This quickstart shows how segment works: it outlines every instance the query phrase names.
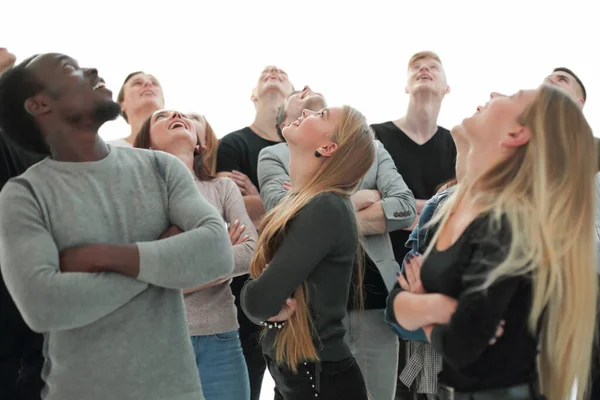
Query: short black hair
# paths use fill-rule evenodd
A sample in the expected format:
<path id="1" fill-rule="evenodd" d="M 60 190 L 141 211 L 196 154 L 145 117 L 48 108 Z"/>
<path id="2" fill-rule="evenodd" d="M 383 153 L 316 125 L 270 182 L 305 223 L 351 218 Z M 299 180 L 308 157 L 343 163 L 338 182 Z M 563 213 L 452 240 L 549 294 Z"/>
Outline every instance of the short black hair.
<path id="1" fill-rule="evenodd" d="M 569 74 L 574 77 L 574 78 L 580 87 L 581 88 L 584 102 L 587 100 L 587 95 L 585 87 L 579 77 L 571 70 L 565 67 L 558 67 L 553 70 L 553 72 L 564 72 Z"/>
<path id="2" fill-rule="evenodd" d="M 40 154 L 48 155 L 50 152 L 49 148 L 43 137 L 42 133 L 34 119 L 25 109 L 25 103 L 27 99 L 35 95 L 45 88 L 37 81 L 26 67 L 38 54 L 28 58 L 10 70 L 4 73 L 0 78 L 0 128 L 9 139 L 17 145 L 27 150 Z"/>

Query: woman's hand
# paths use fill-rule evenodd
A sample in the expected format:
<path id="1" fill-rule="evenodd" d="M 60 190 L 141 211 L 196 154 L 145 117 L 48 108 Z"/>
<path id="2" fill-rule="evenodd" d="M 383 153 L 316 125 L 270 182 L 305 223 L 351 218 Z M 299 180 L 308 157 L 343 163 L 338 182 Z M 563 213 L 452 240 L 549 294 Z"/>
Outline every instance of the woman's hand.
<path id="1" fill-rule="evenodd" d="M 405 262 L 404 267 L 406 274 L 406 279 L 401 272 L 398 276 L 398 281 L 402 289 L 409 292 L 416 294 L 427 294 L 422 284 L 420 276 L 421 276 L 422 257 L 423 256 L 417 253 L 415 254 L 409 254 Z"/>
<path id="2" fill-rule="evenodd" d="M 269 322 L 281 322 L 286 321 L 295 313 L 297 304 L 295 299 L 291 298 L 288 298 L 277 315 L 268 319 Z"/>
<path id="3" fill-rule="evenodd" d="M 292 298 L 288 298 L 282 307 L 278 314 L 268 319 L 269 322 L 281 322 L 286 321 L 295 313 L 297 304 L 296 300 Z M 266 264 L 262 272 L 264 272 L 268 268 L 269 264 Z"/>
<path id="4" fill-rule="evenodd" d="M 247 235 L 242 236 L 243 232 L 245 231 L 246 227 L 244 224 L 240 225 L 240 221 L 236 220 L 233 224 L 228 224 L 228 231 L 230 239 L 232 245 L 235 245 L 243 243 L 248 240 L 249 236 Z"/>

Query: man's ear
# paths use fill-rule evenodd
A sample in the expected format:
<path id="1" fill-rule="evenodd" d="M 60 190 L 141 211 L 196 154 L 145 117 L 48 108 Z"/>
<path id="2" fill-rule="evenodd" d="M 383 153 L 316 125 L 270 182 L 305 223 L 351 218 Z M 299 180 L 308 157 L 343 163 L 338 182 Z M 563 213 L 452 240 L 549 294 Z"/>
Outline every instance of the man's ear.
<path id="1" fill-rule="evenodd" d="M 43 95 L 37 95 L 26 99 L 24 105 L 25 110 L 33 117 L 43 115 L 49 113 L 51 109 L 48 103 Z"/>

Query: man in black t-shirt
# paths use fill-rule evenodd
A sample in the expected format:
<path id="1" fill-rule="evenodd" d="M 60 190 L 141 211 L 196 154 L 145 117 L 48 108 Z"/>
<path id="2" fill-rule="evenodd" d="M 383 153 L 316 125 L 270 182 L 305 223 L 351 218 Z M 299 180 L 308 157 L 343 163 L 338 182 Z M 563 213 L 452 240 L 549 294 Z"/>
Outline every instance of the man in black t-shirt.
<path id="1" fill-rule="evenodd" d="M 406 115 L 398 120 L 372 125 L 377 138 L 382 142 L 394 161 L 398 171 L 417 200 L 417 213 L 420 214 L 427 200 L 431 198 L 442 184 L 455 177 L 456 147 L 449 131 L 436 125 L 443 98 L 450 91 L 439 55 L 425 50 L 412 56 L 408 64 L 408 75 L 406 90 L 410 97 Z M 408 250 L 405 246 L 410 233 L 418 221 L 418 218 L 412 227 L 390 233 L 396 261 L 401 265 Z M 410 390 L 403 382 L 398 382 L 396 399 L 411 399 L 417 397 L 417 385 L 413 382 Z M 401 372 L 406 364 L 406 341 L 400 341 L 399 371 Z"/>
<path id="2" fill-rule="evenodd" d="M 231 133 L 221 139 L 217 155 L 217 176 L 231 177 L 238 186 L 244 198 L 245 206 L 250 217 L 256 225 L 264 213 L 264 208 L 259 195 L 257 173 L 258 157 L 261 150 L 266 147 L 279 143 L 282 139 L 277 132 L 276 123 L 277 110 L 286 98 L 294 89 L 285 72 L 274 66 L 267 66 L 262 72 L 252 93 L 251 99 L 255 105 L 256 113 L 254 121 L 250 126 Z M 263 377 L 266 366 L 260 346 L 259 339 L 260 328 L 249 320 L 241 309 L 239 294 L 249 275 L 233 278 L 231 288 L 236 300 L 237 313 L 240 326 L 240 338 L 250 378 L 251 400 L 259 400 Z"/>
<path id="3" fill-rule="evenodd" d="M 41 378 L 41 369 L 44 361 L 42 353 L 43 336 L 34 332 L 25 324 L 6 287 L 0 274 L 0 398 L 4 400 L 39 400 L 41 396 L 41 391 L 44 384 Z M 0 131 L 0 191 L 8 180 L 21 174 L 30 166 L 41 160 L 43 156 L 30 153 L 16 146 L 6 138 L 2 131 Z M 16 57 L 0 47 L 0 76 L 14 65 Z"/>

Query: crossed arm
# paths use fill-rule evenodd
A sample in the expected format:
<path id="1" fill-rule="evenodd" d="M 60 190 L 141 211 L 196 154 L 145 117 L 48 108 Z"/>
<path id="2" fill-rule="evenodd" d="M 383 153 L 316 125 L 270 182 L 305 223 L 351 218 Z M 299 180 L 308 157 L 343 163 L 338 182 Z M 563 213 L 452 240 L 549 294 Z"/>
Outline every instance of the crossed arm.
<path id="1" fill-rule="evenodd" d="M 0 195 L 0 263 L 7 287 L 24 319 L 33 330 L 41 332 L 71 329 L 87 325 L 115 311 L 147 288 L 149 284 L 166 288 L 178 289 L 208 283 L 231 273 L 233 266 L 232 251 L 223 221 L 216 211 L 199 193 L 185 166 L 176 160 L 166 161 L 166 179 L 169 195 L 169 217 L 172 223 L 183 228 L 187 232 L 162 240 L 127 245 L 98 243 L 59 252 L 52 236 L 46 227 L 40 206 L 25 186 L 13 181 L 8 183 Z"/>
<path id="2" fill-rule="evenodd" d="M 416 207 L 414 197 L 399 174 L 391 157 L 380 142 L 376 142 L 377 150 L 377 163 L 376 188 L 369 190 L 359 190 L 351 198 L 357 212 L 357 219 L 363 235 L 382 234 L 407 227 L 412 224 L 416 216 Z M 290 179 L 283 161 L 275 152 L 273 148 L 265 148 L 259 156 L 258 175 L 261 188 L 261 198 L 267 211 L 276 206 L 288 192 L 284 186 Z"/>

